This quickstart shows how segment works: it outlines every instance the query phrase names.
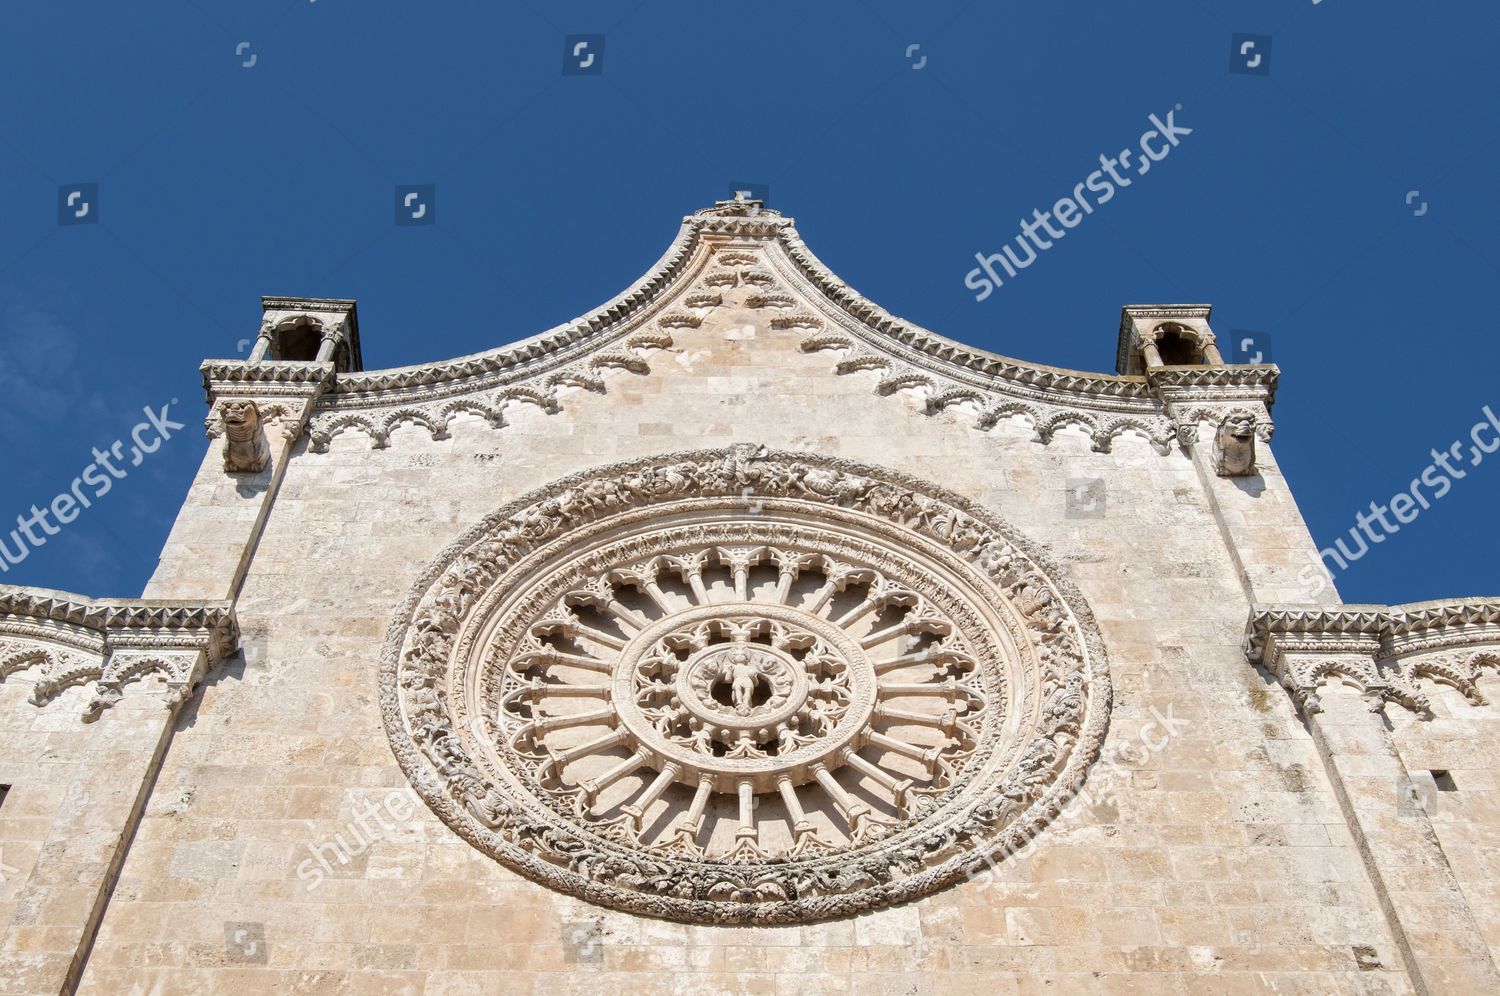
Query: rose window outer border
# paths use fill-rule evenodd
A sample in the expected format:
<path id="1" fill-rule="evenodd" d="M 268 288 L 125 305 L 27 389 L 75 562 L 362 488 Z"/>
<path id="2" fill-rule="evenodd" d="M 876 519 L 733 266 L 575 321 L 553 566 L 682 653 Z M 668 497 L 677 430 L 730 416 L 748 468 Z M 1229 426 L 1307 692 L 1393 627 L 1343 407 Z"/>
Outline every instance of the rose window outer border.
<path id="1" fill-rule="evenodd" d="M 602 906 L 693 923 L 797 923 L 851 915 L 923 896 L 978 872 L 1031 840 L 1076 793 L 1102 746 L 1112 701 L 1107 656 L 1097 625 L 1083 595 L 1049 556 L 1001 517 L 959 494 L 902 472 L 842 459 L 742 445 L 726 448 L 675 452 L 593 468 L 551 482 L 501 506 L 441 551 L 419 575 L 393 617 L 383 649 L 380 672 L 382 716 L 397 762 L 421 797 L 445 823 L 474 847 L 540 883 Z M 536 553 L 581 527 L 694 496 L 741 499 L 747 508 L 764 497 L 783 497 L 902 528 L 988 579 L 991 597 L 1024 624 L 1026 638 L 1017 647 L 1041 687 L 1017 690 L 1041 696 L 1039 724 L 1026 732 L 1005 782 L 904 850 L 889 840 L 857 845 L 863 860 L 851 866 L 850 848 L 843 849 L 843 873 L 811 868 L 839 851 L 737 868 L 729 863 L 640 850 L 631 852 L 539 806 L 518 804 L 482 775 L 454 729 L 449 675 L 457 636 L 472 642 L 474 605 L 488 592 Z M 717 875 L 739 880 L 729 898 L 706 898 L 704 881 Z M 818 893 L 804 895 L 795 874 L 815 871 Z M 587 503 L 595 497 L 617 504 L 598 515 Z M 416 715 L 423 745 L 414 735 L 407 715 Z"/>

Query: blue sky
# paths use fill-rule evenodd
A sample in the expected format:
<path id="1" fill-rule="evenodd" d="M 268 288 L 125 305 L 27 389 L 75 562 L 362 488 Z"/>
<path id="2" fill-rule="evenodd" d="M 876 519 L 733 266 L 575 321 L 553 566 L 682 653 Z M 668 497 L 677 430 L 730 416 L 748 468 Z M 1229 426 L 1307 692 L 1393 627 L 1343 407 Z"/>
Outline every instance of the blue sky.
<path id="1" fill-rule="evenodd" d="M 825 263 L 892 311 L 950 337 L 1021 358 L 1093 370 L 1112 370 L 1119 307 L 1129 302 L 1210 301 L 1222 343 L 1242 329 L 1266 334 L 1282 371 L 1275 449 L 1319 543 L 1346 536 L 1358 512 L 1397 493 L 1499 403 L 1500 342 L 1488 306 L 1500 267 L 1497 9 L 1478 0 L 1431 5 L 1364 0 L 1035 4 L 957 3 L 436 3 L 195 1 L 142 4 L 12 4 L 0 45 L 8 84 L 0 120 L 0 432 L 8 459 L 0 483 L 0 523 L 53 499 L 93 457 L 164 404 L 183 429 L 1 580 L 123 596 L 141 590 L 204 450 L 199 360 L 236 354 L 257 328 L 261 293 L 358 298 L 367 368 L 466 354 L 524 337 L 588 310 L 624 288 L 659 256 L 685 213 L 725 196 L 735 183 L 764 184 Z M 1498 453 L 1338 576 L 1346 601 L 1392 601 L 1496 593 Z M 996 253 L 1034 209 L 1047 208 L 1177 104 L 1177 125 L 1193 129 L 1168 156 L 981 303 L 963 283 L 977 252 Z M 436 224 L 396 227 L 392 194 L 398 183 L 436 184 Z M 603 33 L 602 74 L 563 75 L 564 37 Z M 59 188 L 96 182 L 95 224 L 59 225 Z M 1240 59 L 1270 73 L 1230 72 L 1236 33 L 1270 37 Z"/>

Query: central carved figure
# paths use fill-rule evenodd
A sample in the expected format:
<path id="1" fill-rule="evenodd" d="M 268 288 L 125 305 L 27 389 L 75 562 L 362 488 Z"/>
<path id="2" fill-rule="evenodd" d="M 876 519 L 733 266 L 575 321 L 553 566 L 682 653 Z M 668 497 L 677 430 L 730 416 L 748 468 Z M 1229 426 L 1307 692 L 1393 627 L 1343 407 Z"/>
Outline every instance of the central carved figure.
<path id="1" fill-rule="evenodd" d="M 742 649 L 737 649 L 728 655 L 727 664 L 721 668 L 721 673 L 726 669 L 730 678 L 732 699 L 737 713 L 742 716 L 749 714 L 752 704 L 752 698 L 758 683 L 758 674 L 757 659 Z"/>

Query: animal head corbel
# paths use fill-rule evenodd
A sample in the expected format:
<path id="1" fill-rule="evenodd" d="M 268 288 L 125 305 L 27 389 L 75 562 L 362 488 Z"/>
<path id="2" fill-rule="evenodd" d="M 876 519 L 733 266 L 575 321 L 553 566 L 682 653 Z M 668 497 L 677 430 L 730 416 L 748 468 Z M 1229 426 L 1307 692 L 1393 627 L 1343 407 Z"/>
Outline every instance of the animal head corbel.
<path id="1" fill-rule="evenodd" d="M 247 399 L 228 399 L 222 403 L 222 417 L 225 438 L 224 467 L 227 473 L 258 473 L 265 469 L 271 455 L 260 411 L 255 401 Z"/>
<path id="2" fill-rule="evenodd" d="M 1251 476 L 1255 473 L 1255 446 L 1257 434 L 1257 419 L 1255 413 L 1245 408 L 1236 408 L 1227 413 L 1219 423 L 1214 439 L 1214 461 L 1216 474 L 1223 477 Z"/>

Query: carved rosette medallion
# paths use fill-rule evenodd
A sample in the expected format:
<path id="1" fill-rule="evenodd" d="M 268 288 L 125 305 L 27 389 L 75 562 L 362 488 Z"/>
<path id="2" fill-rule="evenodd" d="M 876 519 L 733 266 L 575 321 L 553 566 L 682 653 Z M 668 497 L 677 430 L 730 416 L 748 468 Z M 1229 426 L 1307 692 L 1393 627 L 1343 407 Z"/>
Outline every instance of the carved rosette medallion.
<path id="1" fill-rule="evenodd" d="M 787 922 L 849 914 L 921 895 L 973 873 L 1019 848 L 1075 793 L 1102 740 L 1111 699 L 1104 653 L 1087 607 L 1066 580 L 1003 522 L 964 499 L 895 472 L 810 456 L 742 448 L 671 455 L 608 467 L 561 481 L 501 508 L 436 558 L 390 627 L 382 671 L 382 706 L 395 753 L 421 795 L 446 822 L 475 846 L 545 884 L 618 908 L 695 922 Z"/>

